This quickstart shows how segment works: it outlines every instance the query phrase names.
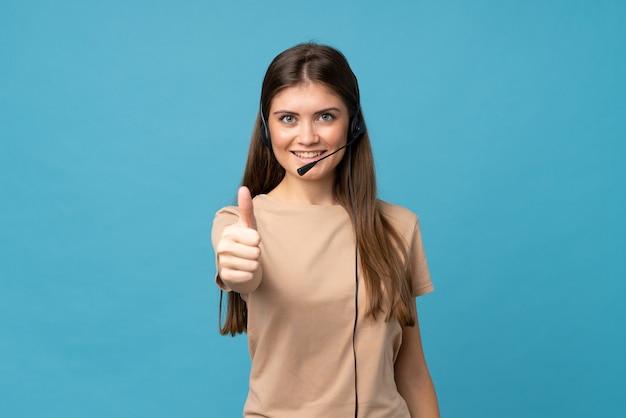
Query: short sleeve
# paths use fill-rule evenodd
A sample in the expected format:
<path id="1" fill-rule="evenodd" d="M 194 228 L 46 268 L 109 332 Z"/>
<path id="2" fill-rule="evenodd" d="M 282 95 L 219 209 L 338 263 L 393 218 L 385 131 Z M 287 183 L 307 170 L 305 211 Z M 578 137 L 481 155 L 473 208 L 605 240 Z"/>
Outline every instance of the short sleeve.
<path id="1" fill-rule="evenodd" d="M 237 222 L 239 218 L 239 212 L 237 207 L 229 206 L 218 211 L 215 216 L 213 221 L 211 237 L 212 239 L 212 243 L 215 255 L 215 262 L 216 270 L 219 271 L 218 266 L 217 254 L 215 250 L 225 228 Z M 232 290 L 226 286 L 216 271 L 215 279 L 216 283 L 220 289 L 228 292 Z"/>
<path id="2" fill-rule="evenodd" d="M 431 279 L 426 257 L 420 229 L 419 220 L 416 220 L 410 245 L 409 251 L 412 273 L 412 295 L 415 297 L 423 295 L 432 292 L 434 289 Z"/>

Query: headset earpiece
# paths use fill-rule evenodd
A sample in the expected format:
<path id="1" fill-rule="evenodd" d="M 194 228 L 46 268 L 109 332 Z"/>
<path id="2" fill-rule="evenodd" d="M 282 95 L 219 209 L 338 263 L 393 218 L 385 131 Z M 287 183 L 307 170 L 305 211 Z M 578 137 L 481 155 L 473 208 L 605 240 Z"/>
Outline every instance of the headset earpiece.
<path id="1" fill-rule="evenodd" d="M 260 133 L 261 141 L 262 141 L 264 145 L 271 149 L 271 140 L 270 138 L 268 126 L 263 113 L 262 109 L 261 108 L 259 112 L 260 118 Z"/>
<path id="2" fill-rule="evenodd" d="M 364 121 L 360 117 L 360 104 L 358 104 L 354 115 L 351 120 L 350 125 L 350 140 L 355 141 L 364 134 L 365 130 L 365 125 Z"/>

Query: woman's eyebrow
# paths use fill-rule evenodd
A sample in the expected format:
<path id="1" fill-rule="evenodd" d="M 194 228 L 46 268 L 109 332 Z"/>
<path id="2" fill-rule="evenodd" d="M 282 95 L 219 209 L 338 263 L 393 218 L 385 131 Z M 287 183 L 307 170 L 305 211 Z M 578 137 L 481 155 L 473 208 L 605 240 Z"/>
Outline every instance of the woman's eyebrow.
<path id="1" fill-rule="evenodd" d="M 331 108 L 326 108 L 313 112 L 315 114 L 319 114 L 331 111 L 340 112 L 342 110 L 336 107 L 329 107 Z M 280 109 L 273 112 L 274 115 L 279 114 L 287 113 L 295 115 L 299 115 L 299 113 L 294 111 L 288 110 L 284 110 Z"/>

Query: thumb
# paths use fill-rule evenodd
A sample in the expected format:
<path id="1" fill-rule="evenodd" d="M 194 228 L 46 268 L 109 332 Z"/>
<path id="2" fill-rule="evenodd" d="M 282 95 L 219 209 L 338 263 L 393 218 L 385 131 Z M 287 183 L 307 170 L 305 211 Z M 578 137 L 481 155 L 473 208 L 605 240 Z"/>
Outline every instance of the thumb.
<path id="1" fill-rule="evenodd" d="M 248 188 L 243 186 L 238 189 L 238 205 L 240 213 L 240 222 L 245 226 L 249 228 L 256 229 L 256 222 L 253 211 L 253 204 L 251 194 Z"/>

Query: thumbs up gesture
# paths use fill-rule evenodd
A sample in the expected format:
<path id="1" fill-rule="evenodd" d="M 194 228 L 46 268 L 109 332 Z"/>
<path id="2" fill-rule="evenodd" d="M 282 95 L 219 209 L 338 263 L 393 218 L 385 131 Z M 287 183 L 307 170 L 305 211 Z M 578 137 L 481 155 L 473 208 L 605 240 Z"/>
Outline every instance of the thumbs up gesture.
<path id="1" fill-rule="evenodd" d="M 256 222 L 253 210 L 253 204 L 250 192 L 247 187 L 241 187 L 238 192 L 238 205 L 240 214 L 238 222 L 225 228 L 216 248 L 219 275 L 222 280 L 230 289 L 239 293 L 250 293 L 258 287 L 261 278 L 259 258 L 261 253 L 260 246 L 261 238 L 256 228 Z"/>
<path id="2" fill-rule="evenodd" d="M 253 204 L 250 192 L 247 187 L 244 186 L 239 188 L 238 193 L 238 205 L 240 213 L 240 223 L 244 226 L 256 230 L 256 222 L 253 211 Z"/>

